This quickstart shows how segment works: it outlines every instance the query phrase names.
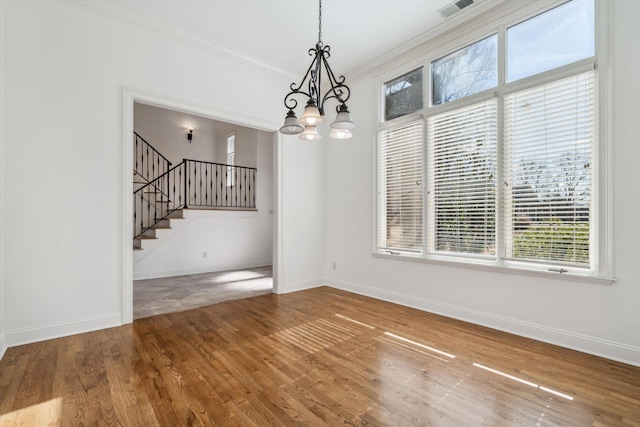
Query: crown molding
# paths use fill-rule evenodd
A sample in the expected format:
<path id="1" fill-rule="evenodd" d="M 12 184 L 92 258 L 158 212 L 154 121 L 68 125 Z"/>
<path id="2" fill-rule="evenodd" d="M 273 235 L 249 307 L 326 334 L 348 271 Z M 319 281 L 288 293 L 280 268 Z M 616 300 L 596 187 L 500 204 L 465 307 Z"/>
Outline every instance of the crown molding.
<path id="1" fill-rule="evenodd" d="M 433 39 L 459 27 L 465 23 L 478 18 L 503 3 L 507 2 L 507 0 L 481 0 L 476 6 L 465 9 L 445 20 L 437 26 L 426 31 L 414 38 L 380 55 L 369 62 L 351 72 L 351 77 L 357 79 L 373 75 L 378 73 L 383 69 L 388 69 L 397 59 L 427 43 Z"/>
<path id="2" fill-rule="evenodd" d="M 537 0 L 533 2 L 524 2 L 509 0 L 480 0 L 476 6 L 465 9 L 453 16 L 444 20 L 441 24 L 426 31 L 420 35 L 382 54 L 366 64 L 352 71 L 350 75 L 352 79 L 357 79 L 378 76 L 407 63 L 410 63 L 424 56 L 428 52 L 438 48 L 437 44 L 444 43 L 473 32 L 493 22 L 518 13 L 522 15 L 521 10 L 526 9 L 529 14 L 534 15 L 547 9 L 564 3 L 570 0 Z"/>
<path id="3" fill-rule="evenodd" d="M 132 25 L 155 33 L 196 48 L 201 49 L 207 52 L 230 60 L 239 64 L 256 70 L 265 74 L 286 80 L 295 80 L 296 76 L 291 72 L 254 58 L 205 39 L 193 33 L 183 30 L 131 8 L 108 0 L 104 1 L 64 0 L 68 3 Z"/>

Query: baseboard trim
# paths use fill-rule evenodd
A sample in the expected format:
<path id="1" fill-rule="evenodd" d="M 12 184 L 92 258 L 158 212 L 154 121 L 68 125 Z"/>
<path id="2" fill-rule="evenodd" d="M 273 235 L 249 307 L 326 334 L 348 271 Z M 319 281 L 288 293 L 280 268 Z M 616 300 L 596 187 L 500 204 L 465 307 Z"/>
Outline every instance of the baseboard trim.
<path id="1" fill-rule="evenodd" d="M 279 290 L 279 293 L 282 294 L 300 291 L 319 287 L 325 285 L 325 280 L 322 278 L 317 278 L 313 279 L 293 282 L 282 283 Z"/>
<path id="2" fill-rule="evenodd" d="M 234 265 L 213 265 L 165 270 L 160 270 L 141 272 L 133 271 L 133 280 L 139 280 L 161 278 L 197 274 L 210 273 L 242 269 L 262 267 L 272 265 L 272 259 L 246 263 L 242 263 Z"/>
<path id="3" fill-rule="evenodd" d="M 6 352 L 7 348 L 8 348 L 6 342 L 4 334 L 0 334 L 0 359 L 1 361 L 3 357 Z"/>
<path id="4" fill-rule="evenodd" d="M 640 347 L 637 347 L 563 330 L 474 310 L 387 290 L 377 288 L 353 282 L 332 279 L 326 281 L 327 286 L 401 305 L 460 320 L 544 342 L 597 356 L 640 367 Z"/>
<path id="5" fill-rule="evenodd" d="M 122 313 L 114 313 L 106 315 L 58 323 L 6 332 L 5 337 L 7 347 L 10 347 L 21 345 L 78 334 L 119 326 L 122 325 Z"/>

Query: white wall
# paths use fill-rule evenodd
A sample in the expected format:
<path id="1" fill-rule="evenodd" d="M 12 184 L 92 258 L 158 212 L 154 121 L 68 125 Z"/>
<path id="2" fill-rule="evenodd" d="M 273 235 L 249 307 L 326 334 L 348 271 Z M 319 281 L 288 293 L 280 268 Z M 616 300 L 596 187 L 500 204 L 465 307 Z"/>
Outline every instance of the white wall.
<path id="1" fill-rule="evenodd" d="M 71 2 L 63 0 L 5 0 L 3 18 L 4 95 L 1 104 L 3 160 L 2 217 L 3 224 L 2 314 L 7 345 L 13 345 L 117 325 L 127 320 L 123 291 L 130 236 L 125 235 L 125 189 L 128 176 L 125 170 L 126 146 L 125 88 L 156 95 L 209 112 L 216 118 L 236 117 L 240 124 L 260 123 L 263 130 L 277 130 L 283 118 L 282 97 L 291 82 L 289 78 L 219 56 L 206 47 L 192 45 L 93 10 L 100 2 Z M 289 229 L 287 222 L 278 231 L 286 236 L 289 249 L 281 250 L 284 279 L 280 280 L 284 288 L 288 277 L 298 282 L 321 277 L 315 250 L 298 250 L 308 243 Z M 286 175 L 295 185 L 310 175 L 292 158 L 294 165 L 281 164 L 278 173 Z M 316 191 L 296 193 L 296 203 L 315 205 Z M 284 196 L 281 215 L 293 217 L 287 210 L 291 206 Z M 295 253 L 295 267 L 286 261 L 290 253 Z"/>
<path id="2" fill-rule="evenodd" d="M 226 138 L 232 133 L 236 134 L 235 142 L 236 166 L 257 167 L 257 146 L 258 130 L 237 125 L 214 120 L 185 112 L 176 111 L 135 102 L 134 107 L 134 130 L 171 162 L 174 167 L 184 159 L 189 159 L 220 163 L 226 163 Z M 187 128 L 193 128 L 193 138 L 191 143 L 187 142 Z"/>
<path id="3" fill-rule="evenodd" d="M 242 128 L 232 130 L 235 134 L 234 160 L 236 166 L 256 167 L 257 161 L 257 150 L 258 146 L 257 141 L 258 136 L 256 130 Z M 226 163 L 226 136 L 232 132 L 227 132 L 224 137 L 225 145 L 225 160 L 221 163 Z"/>
<path id="4" fill-rule="evenodd" d="M 257 154 L 259 133 L 257 130 L 244 127 L 240 127 L 224 123 L 218 126 L 217 140 L 218 140 L 216 156 L 218 163 L 226 163 L 227 155 L 227 138 L 231 133 L 235 133 L 235 164 L 238 166 L 253 167 L 257 167 Z"/>
<path id="5" fill-rule="evenodd" d="M 263 216 L 270 217 L 268 211 L 249 212 L 210 210 L 185 210 L 183 220 L 172 220 L 172 230 L 158 230 L 158 240 L 143 241 L 143 251 L 134 251 L 134 280 L 237 269 L 272 265 L 272 228 Z"/>
<path id="6" fill-rule="evenodd" d="M 276 162 L 280 175 L 278 192 L 280 196 L 278 203 L 280 211 L 279 226 L 281 252 L 278 257 L 283 268 L 280 275 L 282 283 L 279 292 L 286 292 L 305 289 L 324 284 L 323 266 L 324 262 L 325 216 L 327 209 L 325 203 L 325 185 L 327 172 L 324 166 L 324 145 L 328 139 L 329 129 L 319 131 L 325 137 L 320 141 L 303 141 L 295 136 L 282 136 Z"/>
<path id="7" fill-rule="evenodd" d="M 376 120 L 377 90 L 373 78 L 364 78 L 352 87 L 355 98 L 350 108 L 358 125 L 352 140 L 328 143 L 325 170 L 327 180 L 326 204 L 327 228 L 324 272 L 328 283 L 333 286 L 466 320 L 634 364 L 640 365 L 640 230 L 637 223 L 640 216 L 640 169 L 637 165 L 640 154 L 639 134 L 640 90 L 636 73 L 640 65 L 640 34 L 637 22 L 640 17 L 640 2 L 629 0 L 612 2 L 612 84 L 613 204 L 612 208 L 614 229 L 613 237 L 614 273 L 618 280 L 611 286 L 444 266 L 376 258 L 372 257 L 375 199 L 373 192 L 373 169 Z M 331 269 L 335 260 L 337 269 Z"/>
<path id="8" fill-rule="evenodd" d="M 215 155 L 217 147 L 220 143 L 217 138 L 219 122 L 206 118 L 182 112 L 174 111 L 149 105 L 134 103 L 134 130 L 172 163 L 172 167 L 178 164 L 184 159 L 189 159 L 213 162 L 221 162 L 220 158 Z M 188 142 L 187 135 L 189 126 L 194 129 L 192 143 Z"/>
<path id="9" fill-rule="evenodd" d="M 273 258 L 273 150 L 274 146 L 272 134 L 266 132 L 238 127 L 233 128 L 245 135 L 253 135 L 253 141 L 247 145 L 254 148 L 253 164 L 257 166 L 256 195 L 256 211 L 185 210 L 183 220 L 171 220 L 171 230 L 157 230 L 158 240 L 142 240 L 143 250 L 133 252 L 133 276 L 135 280 L 142 279 L 228 270 L 243 268 L 271 265 Z"/>

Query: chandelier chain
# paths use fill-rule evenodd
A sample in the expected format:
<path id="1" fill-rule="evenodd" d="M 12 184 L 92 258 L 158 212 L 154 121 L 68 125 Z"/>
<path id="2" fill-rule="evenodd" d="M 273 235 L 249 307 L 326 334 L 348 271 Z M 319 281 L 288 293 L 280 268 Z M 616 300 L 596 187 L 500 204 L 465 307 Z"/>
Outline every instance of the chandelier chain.
<path id="1" fill-rule="evenodd" d="M 318 42 L 320 44 L 322 44 L 321 40 L 322 32 L 322 0 L 319 0 L 319 23 Z"/>

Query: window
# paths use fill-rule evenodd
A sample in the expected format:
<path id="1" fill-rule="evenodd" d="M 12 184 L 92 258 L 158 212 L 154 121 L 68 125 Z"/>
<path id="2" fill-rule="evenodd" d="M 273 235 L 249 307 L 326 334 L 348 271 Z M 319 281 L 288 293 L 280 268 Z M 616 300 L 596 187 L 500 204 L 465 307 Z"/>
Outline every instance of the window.
<path id="1" fill-rule="evenodd" d="M 379 230 L 378 239 L 387 250 L 420 251 L 422 246 L 422 190 L 423 124 L 420 120 L 414 122 L 380 133 L 379 140 L 379 146 L 381 151 L 379 169 L 380 170 L 378 187 L 383 190 L 379 199 L 379 210 L 384 213 Z"/>
<path id="2" fill-rule="evenodd" d="M 496 171 L 496 123 L 497 105 L 496 100 L 492 99 L 460 109 L 429 117 L 427 121 L 428 134 L 427 139 L 431 152 L 428 165 L 429 177 L 428 203 L 431 221 L 429 228 L 429 252 L 440 252 L 463 253 L 481 255 L 495 255 Z"/>
<path id="3" fill-rule="evenodd" d="M 595 275 L 596 243 L 594 207 L 597 99 L 596 94 L 594 0 L 573 0 L 512 25 L 485 29 L 490 35 L 428 61 L 429 67 L 422 67 L 384 83 L 384 117 L 378 139 L 378 252 L 407 253 L 427 259 L 445 259 L 501 266 Z M 427 92 L 409 94 L 414 82 L 423 81 L 416 73 L 426 74 L 429 69 Z M 409 112 L 421 114 L 421 118 L 407 124 L 408 118 L 397 120 Z M 422 105 L 422 97 L 430 100 L 430 105 Z M 499 73 L 500 63 L 504 66 L 505 73 Z"/>
<path id="4" fill-rule="evenodd" d="M 226 164 L 227 162 L 226 183 L 227 187 L 230 187 L 234 185 L 235 179 L 235 134 L 232 134 L 227 137 L 227 157 Z"/>
<path id="5" fill-rule="evenodd" d="M 576 61 L 594 56 L 595 49 L 594 24 L 594 7 L 591 1 L 578 1 L 574 0 L 511 27 L 507 31 L 507 49 L 508 81 L 513 81 L 568 64 Z"/>
<path id="6" fill-rule="evenodd" d="M 384 84 L 384 106 L 384 120 L 390 120 L 396 118 L 421 110 L 423 107 L 423 72 L 421 67 L 385 83 Z"/>
<path id="7" fill-rule="evenodd" d="M 431 65 L 432 80 L 432 104 L 437 105 L 478 93 L 484 90 L 496 87 L 498 82 L 497 41 L 497 35 L 493 35 L 434 61 Z"/>
<path id="8" fill-rule="evenodd" d="M 593 162 L 595 93 L 594 71 L 591 71 L 510 94 L 505 97 L 505 140 L 507 148 L 504 153 L 505 177 L 505 202 L 504 213 L 505 257 L 510 259 L 539 260 L 562 264 L 588 267 L 590 262 L 590 247 L 589 242 L 591 217 L 592 167 Z"/>

